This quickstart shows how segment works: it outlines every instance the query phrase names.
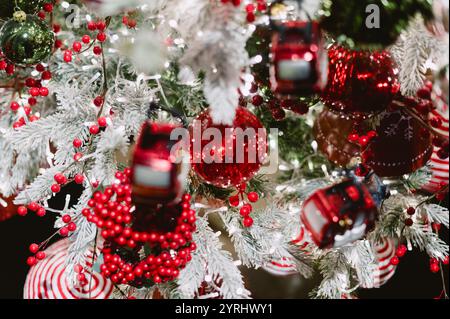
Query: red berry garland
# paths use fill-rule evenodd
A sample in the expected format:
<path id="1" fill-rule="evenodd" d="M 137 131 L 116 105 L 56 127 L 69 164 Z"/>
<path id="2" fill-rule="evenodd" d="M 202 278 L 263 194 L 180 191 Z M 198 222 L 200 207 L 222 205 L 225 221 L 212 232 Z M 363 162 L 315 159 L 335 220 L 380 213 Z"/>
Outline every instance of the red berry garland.
<path id="1" fill-rule="evenodd" d="M 102 274 L 117 284 L 127 284 L 135 286 L 140 286 L 169 281 L 176 279 L 180 272 L 191 259 L 191 252 L 197 248 L 192 239 L 192 234 L 195 230 L 196 212 L 190 208 L 190 195 L 184 194 L 181 203 L 170 205 L 160 205 L 153 207 L 138 207 L 134 214 L 131 194 L 132 190 L 130 182 L 130 169 L 125 169 L 123 173 L 115 174 L 119 182 L 101 192 L 95 192 L 92 198 L 88 203 L 89 208 L 85 208 L 82 213 L 88 221 L 96 224 L 101 230 L 101 234 L 106 240 L 106 244 L 103 250 L 104 263 L 100 266 Z M 143 247 L 145 252 L 145 258 L 141 258 L 140 252 Z"/>

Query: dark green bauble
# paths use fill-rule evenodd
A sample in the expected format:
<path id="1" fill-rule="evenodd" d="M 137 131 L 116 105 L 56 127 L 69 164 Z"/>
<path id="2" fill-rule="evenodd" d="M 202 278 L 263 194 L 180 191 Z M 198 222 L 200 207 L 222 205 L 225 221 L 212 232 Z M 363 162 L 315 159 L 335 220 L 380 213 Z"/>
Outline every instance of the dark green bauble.
<path id="1" fill-rule="evenodd" d="M 12 17 L 14 12 L 19 10 L 27 13 L 28 14 L 34 14 L 39 11 L 42 7 L 46 0 L 0 0 L 0 19 L 8 19 Z"/>
<path id="2" fill-rule="evenodd" d="M 356 48 L 382 48 L 390 45 L 394 43 L 402 31 L 406 29 L 411 18 L 420 13 L 426 19 L 432 18 L 432 0 L 359 0 L 355 1 L 343 0 L 324 0 L 322 6 L 322 28 L 340 42 Z M 376 5 L 379 9 L 379 28 L 368 28 L 366 24 L 366 19 L 373 11 L 366 12 L 366 8 L 370 5 Z"/>
<path id="3" fill-rule="evenodd" d="M 15 64 L 24 66 L 37 64 L 50 56 L 53 48 L 55 39 L 54 34 L 45 23 L 36 16 L 31 15 L 27 15 L 25 21 L 21 22 L 14 19 L 7 21 L 0 30 L 0 47 L 7 59 L 11 62 Z"/>

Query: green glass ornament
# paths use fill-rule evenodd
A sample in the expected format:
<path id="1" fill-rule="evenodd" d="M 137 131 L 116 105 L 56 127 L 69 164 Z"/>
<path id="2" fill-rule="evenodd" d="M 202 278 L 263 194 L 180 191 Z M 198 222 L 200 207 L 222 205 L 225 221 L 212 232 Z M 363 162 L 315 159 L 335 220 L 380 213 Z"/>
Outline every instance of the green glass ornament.
<path id="1" fill-rule="evenodd" d="M 0 46 L 3 53 L 9 61 L 17 65 L 27 66 L 36 64 L 49 57 L 52 52 L 55 40 L 54 32 L 42 21 L 37 16 L 29 15 L 25 16 L 23 12 L 17 12 L 13 15 L 16 17 L 6 22 L 0 30 Z"/>
<path id="2" fill-rule="evenodd" d="M 39 11 L 42 7 L 46 0 L 0 0 L 0 19 L 7 19 L 12 18 L 14 11 L 23 11 L 29 14 L 34 14 Z"/>

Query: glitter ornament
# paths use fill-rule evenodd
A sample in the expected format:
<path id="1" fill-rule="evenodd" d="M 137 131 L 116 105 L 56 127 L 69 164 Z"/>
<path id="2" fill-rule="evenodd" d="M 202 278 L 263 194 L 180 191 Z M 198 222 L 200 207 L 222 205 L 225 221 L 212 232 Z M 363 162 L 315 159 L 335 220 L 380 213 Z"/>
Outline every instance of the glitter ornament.
<path id="1" fill-rule="evenodd" d="M 23 11 L 28 14 L 34 14 L 38 12 L 43 6 L 46 0 L 2 0 L 0 3 L 0 18 L 7 19 L 12 17 L 15 11 Z"/>
<path id="2" fill-rule="evenodd" d="M 329 51 L 329 65 L 328 82 L 322 96 L 322 100 L 329 108 L 349 114 L 363 117 L 370 113 L 374 113 L 382 111 L 386 109 L 400 88 L 397 77 L 398 71 L 392 58 L 386 51 L 374 52 L 367 50 L 353 50 L 340 46 L 333 46 Z"/>
<path id="3" fill-rule="evenodd" d="M 232 126 L 221 125 L 215 125 L 211 117 L 209 110 L 204 111 L 192 124 L 190 128 L 191 144 L 191 158 L 193 170 L 207 183 L 218 187 L 225 188 L 233 186 L 236 187 L 249 181 L 259 170 L 267 154 L 267 135 L 261 123 L 257 117 L 245 108 L 239 106 Z"/>
<path id="4" fill-rule="evenodd" d="M 52 52 L 54 46 L 55 38 L 53 31 L 41 20 L 37 17 L 32 15 L 28 15 L 22 20 L 23 17 L 19 17 L 19 12 L 15 12 L 15 17 L 6 22 L 0 30 L 0 45 L 4 55 L 9 61 L 15 64 L 27 66 L 36 64 L 48 58 Z"/>
<path id="5" fill-rule="evenodd" d="M 360 147 L 355 143 L 349 142 L 348 137 L 352 132 L 354 128 L 354 121 L 344 114 L 325 108 L 324 108 L 315 121 L 313 132 L 315 139 L 318 144 L 318 148 L 328 159 L 330 161 L 337 165 L 345 167 L 350 163 L 352 159 L 359 155 Z"/>

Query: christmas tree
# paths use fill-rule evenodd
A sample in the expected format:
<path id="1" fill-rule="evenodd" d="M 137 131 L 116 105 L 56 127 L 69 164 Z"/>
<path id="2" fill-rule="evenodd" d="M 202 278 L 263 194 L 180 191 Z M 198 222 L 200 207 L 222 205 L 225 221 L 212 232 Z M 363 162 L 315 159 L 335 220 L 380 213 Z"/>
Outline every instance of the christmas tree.
<path id="1" fill-rule="evenodd" d="M 319 283 L 309 294 L 311 298 L 357 299 L 359 288 L 378 288 L 392 278 L 403 256 L 421 251 L 427 253 L 430 271 L 442 276 L 449 262 L 449 248 L 439 231 L 449 226 L 448 197 L 448 47 L 448 0 L 378 0 L 366 1 L 320 0 L 277 1 L 255 0 L 82 0 L 7 0 L 0 3 L 0 221 L 35 214 L 42 217 L 51 214 L 55 219 L 55 234 L 43 242 L 30 243 L 27 264 L 31 267 L 24 287 L 24 299 L 119 298 L 252 298 L 242 269 L 262 269 L 275 276 L 320 277 Z M 82 195 L 69 194 L 62 210 L 49 204 L 67 185 L 77 185 Z M 448 298 L 443 278 L 442 298 Z"/>

